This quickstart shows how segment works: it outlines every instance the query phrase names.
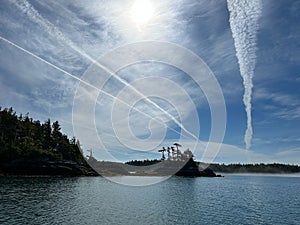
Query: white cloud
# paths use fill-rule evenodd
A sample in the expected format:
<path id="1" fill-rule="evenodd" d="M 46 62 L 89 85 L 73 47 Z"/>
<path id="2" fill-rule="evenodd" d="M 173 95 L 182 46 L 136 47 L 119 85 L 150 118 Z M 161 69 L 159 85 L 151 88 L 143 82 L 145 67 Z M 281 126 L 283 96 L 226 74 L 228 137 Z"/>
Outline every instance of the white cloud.
<path id="1" fill-rule="evenodd" d="M 295 95 L 288 94 L 280 92 L 275 93 L 273 92 L 269 92 L 268 90 L 264 89 L 259 89 L 254 92 L 254 99 L 261 101 L 264 105 L 264 109 L 268 110 L 272 116 L 282 119 L 287 120 L 295 120 L 300 119 L 300 103 L 298 99 Z"/>
<path id="2" fill-rule="evenodd" d="M 285 163 L 294 164 L 299 165 L 300 153 L 300 148 L 291 148 L 293 149 L 288 149 L 281 151 L 276 154 L 274 158 L 277 158 L 278 160 L 278 162 Z"/>
<path id="3" fill-rule="evenodd" d="M 281 106 L 296 106 L 300 104 L 298 98 L 294 95 L 284 93 L 280 92 L 271 92 L 266 89 L 256 89 L 254 93 L 254 98 L 260 100 L 270 100 L 274 103 Z"/>
<path id="4" fill-rule="evenodd" d="M 300 118 L 300 106 L 297 106 L 297 107 L 290 109 L 282 109 L 282 108 L 277 110 L 277 111 L 273 113 L 273 115 L 279 118 L 287 120 L 299 120 Z"/>
<path id="5" fill-rule="evenodd" d="M 252 81 L 253 76 L 256 62 L 256 42 L 257 40 L 256 35 L 258 28 L 258 20 L 260 16 L 261 12 L 261 0 L 244 1 L 246 0 L 227 0 L 228 9 L 230 14 L 230 20 L 229 20 L 236 49 L 236 54 L 240 67 L 240 73 L 243 78 L 243 82 L 245 90 L 243 99 L 247 116 L 247 127 L 244 138 L 247 150 L 251 145 L 251 141 L 253 133 L 252 126 L 251 103 L 253 82 Z"/>
<path id="6" fill-rule="evenodd" d="M 267 153 L 260 153 L 256 151 L 249 151 L 245 149 L 240 148 L 236 146 L 222 143 L 218 154 L 212 162 L 224 163 L 228 163 L 226 164 L 233 163 L 274 163 L 297 164 L 299 165 L 300 152 L 299 148 L 286 149 L 278 151 L 275 153 L 273 152 L 269 154 Z M 201 158 L 198 156 L 203 153 L 203 150 L 196 150 L 195 154 L 197 159 Z"/>

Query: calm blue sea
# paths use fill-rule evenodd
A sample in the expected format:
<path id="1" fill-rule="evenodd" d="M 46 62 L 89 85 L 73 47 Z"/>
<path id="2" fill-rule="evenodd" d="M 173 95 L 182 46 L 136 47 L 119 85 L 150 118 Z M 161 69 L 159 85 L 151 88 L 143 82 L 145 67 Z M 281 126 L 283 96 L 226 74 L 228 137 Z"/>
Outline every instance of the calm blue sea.
<path id="1" fill-rule="evenodd" d="M 227 175 L 222 178 L 178 178 L 174 177 L 154 185 L 142 187 L 133 187 L 117 184 L 99 177 L 61 178 L 0 178 L 0 223 L 9 225 L 18 224 L 118 224 L 192 224 L 300 224 L 300 177 L 256 176 Z M 138 176 L 133 179 L 142 179 Z"/>

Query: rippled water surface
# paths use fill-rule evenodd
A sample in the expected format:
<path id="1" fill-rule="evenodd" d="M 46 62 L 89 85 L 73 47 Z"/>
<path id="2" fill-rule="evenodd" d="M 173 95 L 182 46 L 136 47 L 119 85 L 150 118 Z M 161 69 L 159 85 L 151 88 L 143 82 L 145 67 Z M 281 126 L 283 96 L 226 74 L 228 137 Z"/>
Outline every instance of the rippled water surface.
<path id="1" fill-rule="evenodd" d="M 300 224 L 300 177 L 245 176 L 235 176 L 229 175 L 222 178 L 171 178 L 163 182 L 154 185 L 143 187 L 133 187 L 112 183 L 104 178 L 96 177 L 64 178 L 0 178 L 0 224 L 129 224 L 256 224 Z M 133 179 L 140 179 L 138 176 Z"/>

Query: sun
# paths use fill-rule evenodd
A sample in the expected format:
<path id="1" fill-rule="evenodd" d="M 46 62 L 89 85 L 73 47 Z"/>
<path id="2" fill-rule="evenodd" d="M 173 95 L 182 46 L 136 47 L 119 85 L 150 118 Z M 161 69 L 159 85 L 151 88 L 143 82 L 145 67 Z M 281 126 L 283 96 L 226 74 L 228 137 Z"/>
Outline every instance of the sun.
<path id="1" fill-rule="evenodd" d="M 132 21 L 138 25 L 139 26 L 147 24 L 153 16 L 154 14 L 154 9 L 152 3 L 148 0 L 136 0 L 132 6 L 130 12 Z"/>

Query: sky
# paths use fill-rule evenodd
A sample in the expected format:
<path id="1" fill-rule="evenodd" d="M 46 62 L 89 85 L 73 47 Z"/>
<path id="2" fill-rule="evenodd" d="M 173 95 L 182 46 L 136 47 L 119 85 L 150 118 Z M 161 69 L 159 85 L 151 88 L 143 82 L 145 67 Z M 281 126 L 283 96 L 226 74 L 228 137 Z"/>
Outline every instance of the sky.
<path id="1" fill-rule="evenodd" d="M 190 147 L 197 160 L 222 163 L 278 163 L 300 164 L 300 90 L 300 0 L 256 0 L 252 1 L 218 0 L 147 0 L 81 1 L 77 0 L 69 1 L 6 0 L 0 4 L 0 107 L 13 107 L 17 113 L 27 113 L 36 120 L 44 121 L 49 118 L 53 121 L 59 120 L 64 133 L 78 138 L 84 151 L 92 148 L 97 159 L 119 161 L 160 158 L 157 150 L 164 146 L 168 146 L 180 141 L 183 150 Z"/>

